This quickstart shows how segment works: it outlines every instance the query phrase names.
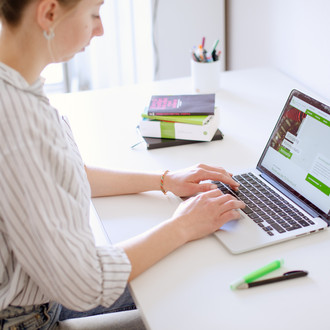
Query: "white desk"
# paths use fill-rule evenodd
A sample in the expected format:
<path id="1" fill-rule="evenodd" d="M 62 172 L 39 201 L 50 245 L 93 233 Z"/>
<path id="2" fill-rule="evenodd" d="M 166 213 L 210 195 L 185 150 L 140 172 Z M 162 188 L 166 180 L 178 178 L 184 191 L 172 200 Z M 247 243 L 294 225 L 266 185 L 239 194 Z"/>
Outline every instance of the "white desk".
<path id="1" fill-rule="evenodd" d="M 140 276 L 131 283 L 132 292 L 149 328 L 153 330 L 216 329 L 275 329 L 330 329 L 330 320 L 327 315 L 330 290 L 328 283 L 330 274 L 329 252 L 330 248 L 330 230 L 317 234 L 236 256 L 232 255 L 212 236 L 190 243 L 179 249 Z M 151 94 L 192 93 L 190 78 L 170 80 L 143 85 L 52 97 L 54 104 L 68 115 L 79 146 L 86 163 L 115 168 L 150 170 L 172 170 L 201 162 L 220 165 L 235 172 L 244 167 L 254 167 L 291 89 L 296 88 L 305 91 L 303 87 L 273 69 L 254 69 L 222 73 L 222 89 L 217 94 L 216 102 L 220 109 L 220 128 L 225 136 L 224 140 L 212 142 L 147 151 L 143 144 L 132 150 L 130 146 L 138 140 L 135 129 L 140 114 Z M 112 242 L 117 242 L 139 233 L 169 217 L 181 201 L 172 195 L 164 197 L 159 191 L 136 195 L 94 199 L 93 202 Z M 279 257 L 284 257 L 285 266 L 270 276 L 278 275 L 288 270 L 301 269 L 309 271 L 308 277 L 236 292 L 229 290 L 230 282 Z"/>

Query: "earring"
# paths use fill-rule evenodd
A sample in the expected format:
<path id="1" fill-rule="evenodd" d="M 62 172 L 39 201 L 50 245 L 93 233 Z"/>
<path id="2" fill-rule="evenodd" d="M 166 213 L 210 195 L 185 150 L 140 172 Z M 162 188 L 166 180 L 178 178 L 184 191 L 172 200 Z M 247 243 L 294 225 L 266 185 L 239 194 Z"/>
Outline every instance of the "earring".
<path id="1" fill-rule="evenodd" d="M 55 33 L 54 33 L 53 29 L 50 28 L 49 33 L 45 30 L 43 32 L 44 37 L 48 40 L 50 40 L 54 38 L 55 37 Z"/>

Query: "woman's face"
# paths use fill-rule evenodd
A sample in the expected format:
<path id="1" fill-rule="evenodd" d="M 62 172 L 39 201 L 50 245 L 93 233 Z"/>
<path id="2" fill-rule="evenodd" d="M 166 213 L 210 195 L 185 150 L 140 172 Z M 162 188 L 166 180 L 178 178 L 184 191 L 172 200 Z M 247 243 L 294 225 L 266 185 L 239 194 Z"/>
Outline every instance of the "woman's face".
<path id="1" fill-rule="evenodd" d="M 64 13 L 63 19 L 59 18 L 59 21 L 54 30 L 56 36 L 50 41 L 52 55 L 54 62 L 61 62 L 69 60 L 77 53 L 84 50 L 86 46 L 88 46 L 91 40 L 95 36 L 99 36 L 103 35 L 103 27 L 100 15 L 100 8 L 104 1 L 102 0 L 81 0 L 77 6 L 66 14 Z"/>

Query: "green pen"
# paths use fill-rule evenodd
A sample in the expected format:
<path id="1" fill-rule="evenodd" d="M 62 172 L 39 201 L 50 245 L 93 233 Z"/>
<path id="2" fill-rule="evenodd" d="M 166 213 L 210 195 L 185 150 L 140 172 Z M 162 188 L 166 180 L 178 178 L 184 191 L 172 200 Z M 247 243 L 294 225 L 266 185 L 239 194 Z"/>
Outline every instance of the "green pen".
<path id="1" fill-rule="evenodd" d="M 239 286 L 245 283 L 250 283 L 263 276 L 277 269 L 279 269 L 284 262 L 283 259 L 278 259 L 274 261 L 257 270 L 252 272 L 247 275 L 232 283 L 231 283 L 230 287 L 233 291 L 234 290 Z"/>

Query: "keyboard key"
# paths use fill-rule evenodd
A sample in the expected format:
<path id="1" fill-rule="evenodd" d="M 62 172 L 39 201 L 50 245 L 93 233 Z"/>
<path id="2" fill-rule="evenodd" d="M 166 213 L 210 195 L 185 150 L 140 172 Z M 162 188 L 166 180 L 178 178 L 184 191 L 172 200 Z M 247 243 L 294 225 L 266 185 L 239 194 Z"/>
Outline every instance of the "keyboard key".
<path id="1" fill-rule="evenodd" d="M 242 209 L 243 212 L 249 215 L 249 214 L 253 213 L 252 209 L 251 209 L 247 206 L 246 205 L 244 209 Z"/>
<path id="2" fill-rule="evenodd" d="M 273 223 L 272 226 L 276 231 L 280 233 L 284 233 L 286 230 L 276 223 Z"/>
<path id="3" fill-rule="evenodd" d="M 299 220 L 301 221 L 298 221 L 301 226 L 305 227 L 309 226 L 309 223 L 304 220 Z"/>

